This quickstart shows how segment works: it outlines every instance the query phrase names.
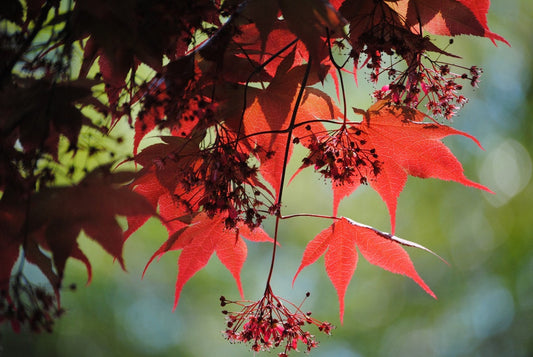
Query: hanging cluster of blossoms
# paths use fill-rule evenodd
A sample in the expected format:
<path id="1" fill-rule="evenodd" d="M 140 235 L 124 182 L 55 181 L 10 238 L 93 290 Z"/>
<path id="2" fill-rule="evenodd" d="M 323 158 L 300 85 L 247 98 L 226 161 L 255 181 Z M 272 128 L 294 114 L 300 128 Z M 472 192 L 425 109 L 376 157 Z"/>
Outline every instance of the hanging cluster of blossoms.
<path id="1" fill-rule="evenodd" d="M 386 68 L 378 68 L 371 75 L 371 80 L 377 84 L 380 74 L 387 73 L 390 83 L 375 91 L 372 95 L 378 100 L 389 99 L 394 105 L 405 105 L 416 108 L 423 102 L 429 113 L 435 117 L 443 117 L 450 120 L 467 101 L 465 96 L 458 93 L 464 88 L 458 81 L 468 81 L 472 87 L 477 87 L 478 81 L 482 71 L 474 65 L 469 69 L 460 66 L 440 63 L 428 59 L 429 66 L 417 61 L 412 69 L 411 64 L 406 70 L 396 70 L 393 64 Z M 458 74 L 451 72 L 450 67 L 454 67 L 464 72 Z"/>
<path id="2" fill-rule="evenodd" d="M 314 335 L 302 329 L 307 325 L 316 325 L 319 331 L 329 335 L 334 326 L 327 322 L 322 322 L 311 317 L 311 312 L 301 312 L 301 305 L 297 306 L 273 294 L 269 285 L 263 297 L 258 301 L 252 303 L 248 302 L 231 301 L 222 296 L 220 300 L 223 307 L 229 304 L 233 304 L 243 307 L 237 312 L 222 311 L 226 316 L 227 328 L 224 332 L 225 338 L 232 342 L 252 343 L 251 349 L 255 352 L 268 351 L 272 348 L 283 347 L 284 351 L 279 353 L 279 357 L 286 357 L 290 351 L 298 351 L 299 342 L 305 346 L 305 351 L 309 352 L 318 345 Z M 293 311 L 284 305 L 290 305 Z M 311 295 L 307 292 L 306 297 Z"/>
<path id="3" fill-rule="evenodd" d="M 333 132 L 310 134 L 307 146 L 309 153 L 303 160 L 302 168 L 309 166 L 314 166 L 315 170 L 324 176 L 339 185 L 352 183 L 355 178 L 362 184 L 367 183 L 369 178 L 373 179 L 380 173 L 380 163 L 375 148 L 368 147 L 363 131 L 358 128 L 341 126 L 341 128 Z"/>
<path id="4" fill-rule="evenodd" d="M 158 144 L 158 150 L 145 150 L 135 157 L 135 161 L 147 168 L 151 167 L 163 186 L 172 192 L 172 198 L 176 207 L 174 214 L 195 216 L 200 212 L 205 212 L 210 219 L 220 214 L 225 217 L 226 228 L 233 229 L 240 223 L 244 223 L 251 229 L 258 227 L 266 216 L 277 209 L 269 189 L 260 181 L 257 168 L 250 158 L 250 154 L 232 133 L 221 127 L 217 127 L 215 132 L 208 135 L 215 136 L 211 143 L 201 137 L 204 148 L 195 147 L 189 148 L 190 139 L 178 137 L 168 137 L 165 144 Z"/>
<path id="5" fill-rule="evenodd" d="M 243 222 L 250 228 L 258 228 L 269 212 L 275 210 L 273 202 L 268 202 L 269 197 L 265 195 L 266 187 L 261 187 L 258 178 L 258 168 L 250 163 L 250 156 L 244 153 L 236 141 L 230 142 L 222 135 L 218 135 L 215 143 L 208 148 L 203 150 L 200 155 L 201 159 L 188 168 L 188 172 L 183 175 L 182 184 L 186 186 L 187 200 L 182 201 L 187 205 L 191 205 L 191 192 L 197 199 L 197 206 L 201 207 L 211 218 L 222 212 L 226 217 L 225 224 L 228 229 L 235 228 L 239 222 Z"/>
<path id="6" fill-rule="evenodd" d="M 417 108 L 423 103 L 431 116 L 451 119 L 468 100 L 459 93 L 463 88 L 463 83 L 469 83 L 476 88 L 481 72 L 475 65 L 470 68 L 440 60 L 441 57 L 458 58 L 436 46 L 428 36 L 423 35 L 423 27 L 429 25 L 420 22 L 420 15 L 416 15 L 416 6 L 384 1 L 366 1 L 357 9 L 353 8 L 345 3 L 340 9 L 352 26 L 348 39 L 352 45 L 350 56 L 354 58 L 355 65 L 370 69 L 370 81 L 377 85 L 383 75 L 387 83 L 373 93 L 376 100 L 388 99 L 392 104 Z M 453 44 L 452 38 L 449 43 Z"/>
<path id="7" fill-rule="evenodd" d="M 10 322 L 15 331 L 20 331 L 22 325 L 27 324 L 32 332 L 52 332 L 55 321 L 64 313 L 64 309 L 60 307 L 56 298 L 46 287 L 36 286 L 29 281 L 25 276 L 20 273 L 13 278 L 10 284 L 10 292 L 4 290 L 0 290 L 0 324 L 5 320 Z M 71 285 L 71 290 L 75 289 L 75 285 Z"/>

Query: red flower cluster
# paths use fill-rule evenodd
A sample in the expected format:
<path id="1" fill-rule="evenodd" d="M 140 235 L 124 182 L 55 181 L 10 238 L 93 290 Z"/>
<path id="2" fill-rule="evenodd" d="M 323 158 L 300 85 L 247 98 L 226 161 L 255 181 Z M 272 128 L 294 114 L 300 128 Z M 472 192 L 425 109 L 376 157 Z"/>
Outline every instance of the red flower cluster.
<path id="1" fill-rule="evenodd" d="M 468 80 L 473 87 L 477 85 L 481 70 L 475 66 L 468 69 L 458 66 L 453 66 L 459 69 L 466 70 L 463 74 L 454 73 L 450 71 L 450 65 L 432 61 L 428 58 L 429 67 L 417 60 L 413 65 L 402 71 L 397 71 L 392 64 L 389 68 L 380 68 L 378 72 L 371 73 L 371 80 L 377 83 L 380 74 L 387 72 L 390 80 L 390 84 L 383 86 L 380 90 L 376 90 L 373 95 L 378 101 L 389 97 L 394 105 L 407 105 L 416 109 L 421 102 L 425 101 L 428 111 L 435 116 L 441 116 L 450 120 L 467 101 L 466 97 L 457 93 L 464 87 L 457 81 L 464 80 Z"/>
<path id="2" fill-rule="evenodd" d="M 437 47 L 428 37 L 422 34 L 422 24 L 413 27 L 412 18 L 405 18 L 412 13 L 405 14 L 402 6 L 381 0 L 374 0 L 350 5 L 346 4 L 341 7 L 341 12 L 351 24 L 349 38 L 352 48 L 350 55 L 354 60 L 356 66 L 361 66 L 371 70 L 370 79 L 375 84 L 383 74 L 388 75 L 389 83 L 373 93 L 376 100 L 389 99 L 395 105 L 406 105 L 417 108 L 423 101 L 431 114 L 449 119 L 466 103 L 466 98 L 456 93 L 462 89 L 462 85 L 457 83 L 457 80 L 469 80 L 472 86 L 476 85 L 481 71 L 476 67 L 466 68 L 438 61 L 439 56 L 458 57 Z M 450 72 L 450 66 L 454 66 L 465 72 L 458 74 Z M 437 60 L 430 57 L 431 52 L 437 55 Z"/>
<path id="3" fill-rule="evenodd" d="M 220 125 L 215 127 L 210 135 L 190 138 L 174 137 L 165 137 L 162 144 L 158 144 L 156 150 L 145 149 L 134 158 L 137 163 L 146 168 L 151 167 L 162 187 L 171 192 L 178 212 L 184 215 L 190 214 L 196 215 L 203 211 L 210 219 L 219 214 L 226 217 L 225 226 L 230 229 L 236 227 L 239 222 L 245 223 L 251 230 L 258 227 L 267 215 L 278 210 L 270 190 L 259 180 L 259 170 L 250 157 L 249 149 L 242 143 L 236 140 L 236 135 Z"/>
<path id="4" fill-rule="evenodd" d="M 21 274 L 17 274 L 12 280 L 10 293 L 4 290 L 0 291 L 0 323 L 5 320 L 9 320 L 14 331 L 19 331 L 22 325 L 27 324 L 32 331 L 37 333 L 43 331 L 52 332 L 54 321 L 64 313 L 63 309 L 59 307 L 56 299 L 53 294 L 41 287 L 37 287 L 32 284 Z"/>
<path id="5" fill-rule="evenodd" d="M 201 153 L 202 160 L 198 162 L 199 166 L 195 171 L 192 181 L 203 186 L 203 196 L 199 203 L 211 218 L 220 212 L 227 212 L 226 228 L 234 228 L 238 221 L 242 221 L 251 228 L 258 227 L 266 216 L 266 211 L 261 212 L 260 208 L 266 204 L 261 200 L 262 193 L 260 188 L 256 185 L 258 169 L 248 163 L 249 156 L 240 151 L 233 144 L 223 143 Z"/>
<path id="6" fill-rule="evenodd" d="M 356 179 L 365 184 L 369 175 L 374 177 L 378 175 L 380 170 L 380 164 L 375 148 L 368 147 L 366 140 L 362 136 L 363 132 L 355 128 L 347 129 L 344 125 L 340 129 L 322 136 L 313 134 L 308 141 L 307 147 L 311 151 L 303 160 L 302 168 L 313 165 L 316 171 L 320 172 L 324 177 L 329 178 L 338 184 L 351 183 Z"/>
<path id="7" fill-rule="evenodd" d="M 258 168 L 249 163 L 249 155 L 243 152 L 242 144 L 235 144 L 228 138 L 228 134 L 218 134 L 213 144 L 188 158 L 179 166 L 180 174 L 180 185 L 182 189 L 177 191 L 175 195 L 192 213 L 196 213 L 202 207 L 210 218 L 221 213 L 226 215 L 226 228 L 235 228 L 238 222 L 243 222 L 252 229 L 259 226 L 274 203 L 269 201 L 269 194 L 264 186 L 260 184 L 258 177 Z M 183 191 L 183 195 L 178 194 Z"/>
<path id="8" fill-rule="evenodd" d="M 224 296 L 220 298 L 221 306 L 232 303 L 242 306 L 242 310 L 234 313 L 223 310 L 227 320 L 227 328 L 224 332 L 225 337 L 231 342 L 253 343 L 251 348 L 254 352 L 265 351 L 285 344 L 284 351 L 277 355 L 283 357 L 287 356 L 290 351 L 298 351 L 298 342 L 304 343 L 307 352 L 318 346 L 315 336 L 301 328 L 306 324 L 315 324 L 320 331 L 330 335 L 333 327 L 330 323 L 318 321 L 310 316 L 310 312 L 305 313 L 300 310 L 301 305 L 297 306 L 285 300 L 274 295 L 269 285 L 262 299 L 256 302 L 248 304 L 227 300 Z M 292 306 L 293 312 L 283 304 L 288 304 Z"/>

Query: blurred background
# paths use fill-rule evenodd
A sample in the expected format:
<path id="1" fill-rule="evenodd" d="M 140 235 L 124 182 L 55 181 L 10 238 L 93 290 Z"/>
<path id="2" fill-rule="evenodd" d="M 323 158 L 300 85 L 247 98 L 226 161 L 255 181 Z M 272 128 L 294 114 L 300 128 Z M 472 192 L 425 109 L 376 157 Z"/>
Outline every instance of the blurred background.
<path id="1" fill-rule="evenodd" d="M 399 199 L 396 232 L 398 236 L 420 243 L 436 252 L 449 262 L 449 266 L 428 253 L 407 249 L 420 275 L 439 297 L 435 301 L 408 278 L 386 272 L 360 259 L 357 270 L 347 292 L 344 325 L 339 325 L 337 296 L 324 270 L 323 258 L 303 271 L 292 288 L 291 283 L 306 243 L 330 223 L 321 219 L 299 218 L 283 221 L 273 285 L 275 293 L 296 303 L 303 300 L 307 291 L 312 294 L 304 303 L 303 311 L 312 311 L 315 318 L 328 321 L 337 326 L 330 337 L 313 330 L 321 344 L 310 356 L 533 356 L 533 184 L 531 179 L 533 147 L 533 37 L 531 30 L 533 2 L 526 0 L 492 1 L 489 17 L 490 29 L 508 39 L 512 47 L 499 43 L 497 48 L 487 39 L 460 36 L 447 51 L 461 55 L 464 66 L 479 65 L 485 70 L 479 88 L 466 94 L 471 100 L 454 120 L 454 127 L 476 136 L 484 147 L 484 152 L 468 139 L 460 136 L 446 138 L 445 142 L 462 162 L 468 177 L 491 188 L 496 194 L 492 195 L 457 183 L 411 178 Z M 67 312 L 57 323 L 53 334 L 32 335 L 27 330 L 15 335 L 5 323 L 0 328 L 0 356 L 184 356 L 254 356 L 247 345 L 233 345 L 224 340 L 221 332 L 225 325 L 219 302 L 220 295 L 238 300 L 238 291 L 230 274 L 215 257 L 186 285 L 176 311 L 172 312 L 178 252 L 168 253 L 150 266 L 142 281 L 141 277 L 145 263 L 166 238 L 166 232 L 159 222 L 151 221 L 126 242 L 124 255 L 128 271 L 124 272 L 93 242 L 83 238 L 82 245 L 94 266 L 93 282 L 87 286 L 85 268 L 77 262 L 68 262 L 65 284 L 76 283 L 77 291 L 64 291 L 62 303 Z M 286 191 L 284 214 L 303 212 L 331 214 L 331 195 L 329 185 L 308 169 L 293 181 Z M 389 216 L 385 205 L 370 187 L 363 187 L 341 203 L 339 214 L 384 231 L 390 231 Z M 249 243 L 249 255 L 243 271 L 243 286 L 247 299 L 254 300 L 262 295 L 270 258 L 270 245 Z M 371 88 L 360 78 L 359 88 L 349 87 L 350 105 L 368 108 Z M 296 152 L 291 168 L 297 169 L 299 160 Z M 272 233 L 272 224 L 268 221 L 264 229 Z"/>

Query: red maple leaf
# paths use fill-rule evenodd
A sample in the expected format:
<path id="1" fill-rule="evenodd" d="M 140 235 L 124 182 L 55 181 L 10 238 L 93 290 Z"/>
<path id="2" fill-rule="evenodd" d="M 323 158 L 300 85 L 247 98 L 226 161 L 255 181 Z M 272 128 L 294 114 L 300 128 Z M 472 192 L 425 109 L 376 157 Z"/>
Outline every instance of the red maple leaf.
<path id="1" fill-rule="evenodd" d="M 258 242 L 267 241 L 274 241 L 260 228 L 256 228 L 252 231 L 244 224 L 240 223 L 236 229 L 227 229 L 225 223 L 225 217 L 220 215 L 210 218 L 205 213 L 200 213 L 190 225 L 169 238 L 151 257 L 145 268 L 145 272 L 155 257 L 161 257 L 165 252 L 176 250 L 182 250 L 178 260 L 178 273 L 175 294 L 174 310 L 177 306 L 182 289 L 188 280 L 201 269 L 206 266 L 211 256 L 215 253 L 224 266 L 228 269 L 236 281 L 241 297 L 243 297 L 243 291 L 240 279 L 240 272 L 247 257 L 247 247 L 241 236 L 249 240 Z"/>
<path id="2" fill-rule="evenodd" d="M 338 294 L 340 319 L 342 324 L 344 309 L 344 296 L 349 283 L 356 269 L 358 257 L 357 250 L 372 264 L 394 273 L 406 275 L 411 278 L 429 294 L 436 299 L 436 296 L 417 273 L 409 256 L 399 244 L 420 248 L 433 253 L 426 248 L 419 245 L 379 231 L 371 227 L 359 224 L 347 218 L 343 217 L 324 230 L 308 243 L 303 255 L 301 263 L 293 279 L 293 283 L 303 268 L 314 263 L 317 259 L 325 253 L 325 269 Z"/>
<path id="3" fill-rule="evenodd" d="M 481 145 L 473 136 L 450 127 L 433 122 L 428 124 L 420 121 L 425 117 L 421 112 L 407 108 L 401 108 L 384 106 L 382 102 L 378 102 L 369 109 L 362 122 L 354 128 L 356 133 L 359 129 L 362 135 L 367 142 L 368 147 L 375 148 L 380 164 L 379 172 L 374 179 L 369 180 L 370 185 L 378 192 L 387 205 L 391 216 L 391 230 L 394 234 L 395 224 L 395 214 L 397 199 L 405 184 L 408 175 L 424 178 L 435 178 L 455 181 L 465 185 L 491 192 L 488 188 L 466 178 L 461 164 L 447 147 L 439 140 L 450 135 L 460 135 L 470 138 L 482 149 Z M 334 203 L 338 204 L 347 191 L 337 186 L 334 190 Z"/>
<path id="4" fill-rule="evenodd" d="M 489 38 L 494 43 L 498 40 L 510 45 L 504 38 L 490 31 L 488 25 L 486 17 L 490 4 L 490 0 L 399 0 L 401 1 L 388 2 L 389 6 L 397 11 L 416 32 L 419 26 L 430 33 L 447 36 L 454 36 L 464 34 L 485 37 Z"/>
<path id="5" fill-rule="evenodd" d="M 337 10 L 350 21 L 350 38 L 355 41 L 360 35 L 374 27 L 378 28 L 384 24 L 410 28 L 413 33 L 420 33 L 420 27 L 427 32 L 438 35 L 453 36 L 465 34 L 486 37 L 495 43 L 496 40 L 509 44 L 505 39 L 489 30 L 486 17 L 490 4 L 490 0 L 397 0 L 393 1 L 373 0 L 348 0 L 344 1 L 332 0 L 331 2 Z"/>
<path id="6" fill-rule="evenodd" d="M 364 118 L 362 122 L 350 126 L 337 132 L 333 153 L 344 150 L 344 157 L 323 158 L 324 146 L 321 142 L 329 146 L 332 142 L 330 134 L 326 134 L 307 145 L 311 149 L 311 153 L 305 161 L 301 168 L 314 164 L 316 170 L 327 167 L 327 176 L 331 178 L 334 196 L 333 203 L 333 211 L 336 216 L 338 206 L 341 200 L 355 191 L 363 183 L 369 183 L 378 193 L 387 205 L 391 218 L 391 232 L 395 231 L 395 215 L 398 197 L 406 183 L 408 175 L 424 178 L 438 178 L 442 180 L 452 180 L 465 185 L 491 192 L 488 188 L 466 178 L 461 164 L 452 153 L 440 140 L 448 135 L 460 135 L 470 138 L 480 147 L 480 143 L 471 135 L 435 122 L 421 122 L 426 116 L 419 111 L 406 107 L 388 106 L 385 101 L 379 101 L 366 111 L 355 110 L 359 114 L 363 114 Z M 350 177 L 341 173 L 346 169 L 346 155 L 350 160 Z"/>

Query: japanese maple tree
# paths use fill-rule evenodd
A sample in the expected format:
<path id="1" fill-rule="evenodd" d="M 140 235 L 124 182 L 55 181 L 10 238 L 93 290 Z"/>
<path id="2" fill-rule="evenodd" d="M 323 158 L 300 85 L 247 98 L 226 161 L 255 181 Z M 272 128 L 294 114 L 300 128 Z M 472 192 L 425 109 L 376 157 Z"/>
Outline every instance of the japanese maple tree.
<path id="1" fill-rule="evenodd" d="M 147 264 L 169 251 L 179 251 L 174 309 L 187 282 L 216 255 L 235 279 L 242 300 L 219 297 L 226 319 L 225 337 L 232 342 L 250 343 L 253 352 L 279 347 L 281 357 L 301 347 L 309 351 L 318 344 L 305 325 L 314 325 L 328 335 L 334 326 L 318 320 L 275 293 L 270 283 L 277 255 L 285 238 L 278 229 L 284 220 L 304 215 L 330 221 L 330 226 L 309 240 L 294 277 L 324 254 L 325 270 L 337 293 L 342 323 L 346 290 L 357 266 L 359 253 L 372 264 L 414 280 L 429 296 L 437 297 L 420 276 L 402 245 L 432 252 L 418 244 L 395 236 L 396 204 L 409 176 L 453 181 L 486 191 L 491 190 L 467 178 L 459 161 L 440 139 L 450 135 L 461 135 L 481 146 L 473 136 L 449 127 L 450 120 L 468 100 L 461 92 L 464 86 L 477 86 L 482 69 L 458 64 L 458 54 L 438 45 L 436 39 L 443 36 L 472 35 L 506 43 L 505 39 L 490 31 L 486 21 L 490 0 L 222 0 L 174 1 L 2 0 L 0 14 L 0 322 L 8 321 L 17 332 L 25 324 L 33 331 L 52 330 L 54 320 L 63 312 L 60 301 L 65 264 L 70 257 L 85 263 L 91 281 L 91 264 L 77 242 L 82 231 L 124 267 L 122 252 L 125 241 L 152 216 L 164 223 L 169 235 Z M 302 162 L 293 177 L 309 167 L 332 184 L 333 211 L 284 215 L 284 192 L 290 177 L 286 167 L 291 159 Z M 338 215 L 338 204 L 362 185 L 370 185 L 384 201 L 390 213 L 391 234 Z M 240 277 L 250 242 L 262 242 L 273 253 L 263 296 L 255 302 L 245 300 Z M 345 82 L 367 80 L 374 84 L 373 103 L 369 108 L 347 108 Z M 26 263 L 37 265 L 52 288 L 38 287 L 23 274 Z M 123 140 L 115 129 L 123 123 L 134 133 L 128 157 L 114 150 Z M 329 77 L 336 83 L 337 97 L 324 91 L 323 83 Z M 273 217 L 274 232 L 270 236 L 261 226 L 266 217 Z M 305 156 L 292 158 L 295 145 L 307 149 Z M 127 227 L 122 226 L 116 216 L 127 217 Z M 369 95 L 359 88 L 353 95 Z"/>

